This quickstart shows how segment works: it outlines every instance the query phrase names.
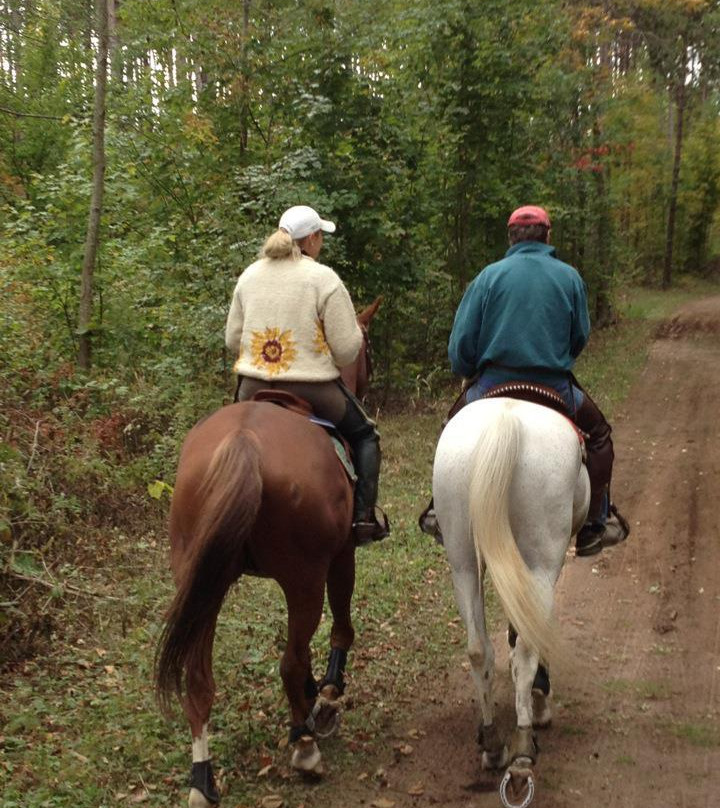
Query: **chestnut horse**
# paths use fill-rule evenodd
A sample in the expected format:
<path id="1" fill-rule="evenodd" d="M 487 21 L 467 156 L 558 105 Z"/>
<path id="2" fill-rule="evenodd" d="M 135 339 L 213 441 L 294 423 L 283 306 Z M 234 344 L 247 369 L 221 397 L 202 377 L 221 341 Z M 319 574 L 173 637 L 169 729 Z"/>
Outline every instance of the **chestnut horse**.
<path id="1" fill-rule="evenodd" d="M 228 588 L 245 572 L 275 579 L 283 590 L 288 612 L 287 645 L 279 666 L 291 713 L 292 766 L 301 771 L 321 773 L 321 757 L 315 739 L 329 734 L 337 724 L 338 697 L 343 691 L 346 656 L 354 638 L 350 608 L 355 578 L 354 542 L 351 537 L 353 487 L 325 430 L 307 418 L 269 402 L 249 401 L 226 406 L 197 423 L 187 436 L 182 449 L 170 513 L 171 565 L 177 589 L 158 648 L 156 663 L 156 686 L 161 705 L 167 710 L 174 695 L 180 698 L 192 732 L 192 769 L 189 808 L 206 808 L 220 801 L 213 777 L 208 745 L 208 722 L 215 691 L 212 669 L 212 650 L 217 617 Z M 332 615 L 331 648 L 325 676 L 318 685 L 312 675 L 310 643 L 321 618 L 326 586 Z M 367 384 L 369 353 L 362 348 L 350 375 L 343 375 L 361 397 Z M 380 297 L 357 317 L 364 334 L 381 301 Z"/>

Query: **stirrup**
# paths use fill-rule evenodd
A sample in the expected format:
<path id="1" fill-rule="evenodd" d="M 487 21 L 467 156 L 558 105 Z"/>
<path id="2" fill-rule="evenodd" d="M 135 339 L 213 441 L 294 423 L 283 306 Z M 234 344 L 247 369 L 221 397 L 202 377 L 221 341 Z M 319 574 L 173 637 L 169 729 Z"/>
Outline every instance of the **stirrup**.
<path id="1" fill-rule="evenodd" d="M 576 539 L 576 556 L 587 557 L 595 555 L 607 547 L 614 546 L 626 540 L 630 532 L 629 524 L 619 513 L 615 505 L 610 503 L 610 515 L 604 524 L 592 523 L 584 525 L 578 533 Z"/>
<path id="2" fill-rule="evenodd" d="M 426 534 L 433 537 L 440 545 L 443 545 L 443 538 L 434 508 L 434 502 L 433 499 L 419 517 L 418 522 L 421 531 Z"/>
<path id="3" fill-rule="evenodd" d="M 387 537 L 390 533 L 389 521 L 385 512 L 377 505 L 372 512 L 364 514 L 364 518 L 354 520 L 352 527 L 352 533 L 356 546 L 362 546 L 375 541 L 379 541 Z M 381 516 L 381 520 L 378 520 L 377 515 L 378 510 Z"/>
<path id="4" fill-rule="evenodd" d="M 626 540 L 630 532 L 630 528 L 628 523 L 618 511 L 615 505 L 611 503 L 609 508 L 610 514 L 605 526 L 605 531 L 603 534 L 603 548 L 613 546 Z"/>
<path id="5" fill-rule="evenodd" d="M 603 548 L 602 537 L 605 525 L 589 523 L 584 525 L 578 532 L 576 538 L 576 556 L 581 557 L 586 557 L 595 555 L 601 552 Z"/>

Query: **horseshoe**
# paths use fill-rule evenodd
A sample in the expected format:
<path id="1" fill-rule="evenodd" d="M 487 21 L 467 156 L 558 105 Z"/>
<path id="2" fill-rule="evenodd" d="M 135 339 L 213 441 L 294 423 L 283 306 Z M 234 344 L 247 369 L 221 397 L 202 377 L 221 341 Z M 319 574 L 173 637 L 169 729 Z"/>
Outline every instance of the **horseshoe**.
<path id="1" fill-rule="evenodd" d="M 507 787 L 511 780 L 513 772 L 509 769 L 505 773 L 499 789 L 501 802 L 504 808 L 527 808 L 533 800 L 535 789 L 532 774 L 528 774 L 526 781 L 527 794 L 524 800 L 520 803 L 514 803 L 509 800 L 507 794 Z"/>

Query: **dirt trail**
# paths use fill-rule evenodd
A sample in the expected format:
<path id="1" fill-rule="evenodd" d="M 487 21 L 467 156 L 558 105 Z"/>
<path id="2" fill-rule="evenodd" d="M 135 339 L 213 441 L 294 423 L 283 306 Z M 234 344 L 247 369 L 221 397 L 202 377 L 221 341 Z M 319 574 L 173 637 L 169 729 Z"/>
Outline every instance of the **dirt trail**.
<path id="1" fill-rule="evenodd" d="M 555 716 L 551 729 L 541 731 L 535 808 L 568 808 L 580 805 L 616 808 L 714 808 L 720 805 L 720 544 L 717 510 L 720 494 L 720 296 L 686 305 L 657 335 L 647 365 L 614 423 L 616 455 L 614 497 L 632 525 L 630 541 L 591 559 L 569 558 L 559 584 L 558 612 L 565 637 L 577 651 L 577 672 L 554 674 Z M 435 693 L 437 704 L 416 704 L 405 725 L 420 730 L 409 754 L 376 763 L 386 768 L 387 785 L 381 789 L 368 782 L 346 782 L 340 794 L 328 796 L 328 807 L 371 805 L 406 806 L 440 805 L 452 808 L 482 808 L 499 805 L 497 775 L 479 772 L 479 756 L 474 740 L 479 716 L 470 675 L 459 662 Z M 497 636 L 498 668 L 496 697 L 501 725 L 510 727 L 514 714 L 503 639 Z"/>

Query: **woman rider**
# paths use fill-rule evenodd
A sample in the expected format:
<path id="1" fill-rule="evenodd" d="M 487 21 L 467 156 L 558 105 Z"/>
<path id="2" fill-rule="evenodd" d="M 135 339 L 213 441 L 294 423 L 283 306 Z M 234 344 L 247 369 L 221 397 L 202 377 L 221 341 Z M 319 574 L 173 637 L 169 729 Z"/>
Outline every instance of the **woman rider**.
<path id="1" fill-rule="evenodd" d="M 250 400 L 258 390 L 270 388 L 285 390 L 308 401 L 317 415 L 335 424 L 352 448 L 357 481 L 354 500 L 353 533 L 356 544 L 364 544 L 388 536 L 387 524 L 380 524 L 375 516 L 380 462 L 379 438 L 374 423 L 340 379 L 340 368 L 353 363 L 364 342 L 349 294 L 338 275 L 330 268 L 316 261 L 323 244 L 323 232 L 332 233 L 336 228 L 333 222 L 322 219 L 313 208 L 301 205 L 289 208 L 282 214 L 278 229 L 265 242 L 259 259 L 244 270 L 235 288 L 226 326 L 226 346 L 238 357 L 234 367 L 239 375 L 238 401 Z"/>

